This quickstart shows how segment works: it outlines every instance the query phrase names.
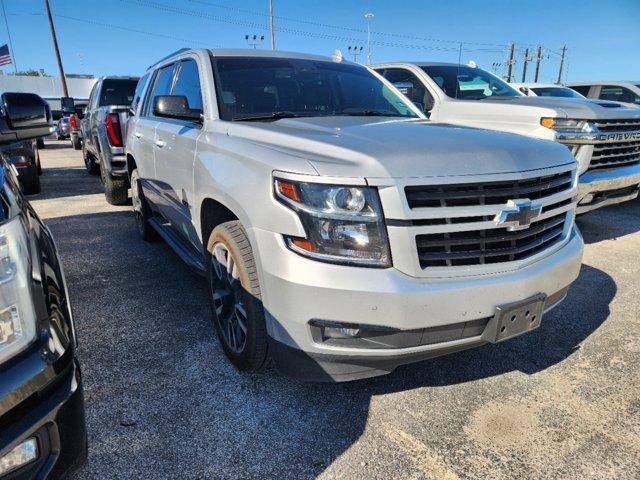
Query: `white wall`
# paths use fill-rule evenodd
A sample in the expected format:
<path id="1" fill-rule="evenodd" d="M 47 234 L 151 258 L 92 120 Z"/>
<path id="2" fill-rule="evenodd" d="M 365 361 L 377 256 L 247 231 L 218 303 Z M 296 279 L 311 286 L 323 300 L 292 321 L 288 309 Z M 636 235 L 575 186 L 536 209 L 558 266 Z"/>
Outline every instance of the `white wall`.
<path id="1" fill-rule="evenodd" d="M 62 86 L 59 78 L 55 77 L 42 77 L 24 76 L 0 75 L 0 92 L 22 92 L 35 93 L 43 97 L 59 97 L 63 96 Z M 71 78 L 67 78 L 67 84 L 70 96 L 76 98 L 88 98 L 93 85 L 98 79 Z"/>

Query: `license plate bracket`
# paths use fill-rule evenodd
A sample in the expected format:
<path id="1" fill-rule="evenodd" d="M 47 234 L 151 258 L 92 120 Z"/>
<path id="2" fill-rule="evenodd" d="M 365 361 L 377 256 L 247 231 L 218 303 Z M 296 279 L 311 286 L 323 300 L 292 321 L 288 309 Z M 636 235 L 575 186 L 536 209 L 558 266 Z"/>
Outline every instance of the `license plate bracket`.
<path id="1" fill-rule="evenodd" d="M 494 344 L 520 335 L 530 331 L 534 330 L 540 326 L 545 304 L 546 296 L 544 293 L 540 293 L 523 300 L 498 306 L 493 317 L 488 323 L 482 335 L 483 339 Z"/>

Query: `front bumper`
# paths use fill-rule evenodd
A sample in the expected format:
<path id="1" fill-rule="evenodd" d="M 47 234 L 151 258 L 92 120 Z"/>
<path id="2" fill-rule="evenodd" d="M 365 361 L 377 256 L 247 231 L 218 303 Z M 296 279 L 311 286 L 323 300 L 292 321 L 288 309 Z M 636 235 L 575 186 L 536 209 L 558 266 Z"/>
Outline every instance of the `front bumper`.
<path id="1" fill-rule="evenodd" d="M 566 288 L 577 278 L 581 265 L 583 242 L 578 230 L 574 227 L 566 244 L 552 254 L 516 271 L 459 278 L 414 278 L 394 269 L 372 269 L 324 264 L 304 258 L 288 250 L 277 234 L 256 229 L 252 231 L 262 267 L 261 283 L 272 355 L 278 368 L 287 374 L 313 380 L 345 381 L 388 373 L 400 365 L 484 344 L 482 333 L 495 313 L 497 306 L 519 301 L 541 292 L 549 298 L 544 309 L 550 309 L 562 300 Z M 312 320 L 354 323 L 393 328 L 411 333 L 421 329 L 422 340 L 419 345 L 400 348 L 359 348 L 331 346 L 314 341 L 309 323 Z"/>
<path id="2" fill-rule="evenodd" d="M 640 184 L 640 164 L 623 167 L 595 170 L 588 170 L 579 177 L 577 214 L 581 214 L 604 206 L 611 205 L 634 199 L 638 196 L 638 187 Z"/>
<path id="3" fill-rule="evenodd" d="M 87 450 L 86 429 L 84 417 L 84 404 L 80 368 L 73 360 L 56 378 L 26 399 L 8 411 L 1 410 L 0 423 L 0 458 L 6 455 L 18 445 L 31 438 L 36 438 L 38 445 L 38 455 L 36 459 L 14 471 L 8 473 L 0 479 L 63 478 L 67 473 L 85 462 Z M 1 381 L 11 382 L 3 372 L 0 376 Z M 2 406 L 11 395 L 19 396 L 17 391 L 3 399 Z M 37 363 L 37 359 L 29 359 L 26 363 Z M 20 369 L 29 367 L 23 364 Z M 41 377 L 39 382 L 45 381 Z M 40 355 L 36 350 L 35 355 Z"/>

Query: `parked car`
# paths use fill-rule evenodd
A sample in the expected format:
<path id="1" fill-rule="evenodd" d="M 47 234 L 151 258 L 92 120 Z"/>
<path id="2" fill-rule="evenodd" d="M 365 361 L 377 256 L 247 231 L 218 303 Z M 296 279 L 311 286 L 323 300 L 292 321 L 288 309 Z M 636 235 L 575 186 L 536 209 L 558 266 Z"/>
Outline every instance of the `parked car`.
<path id="1" fill-rule="evenodd" d="M 69 117 L 61 117 L 57 123 L 56 128 L 56 140 L 62 140 L 70 138 L 71 131 L 71 127 Z"/>
<path id="2" fill-rule="evenodd" d="M 557 84 L 533 83 L 510 83 L 511 86 L 525 95 L 530 96 L 552 97 L 569 98 L 577 98 L 584 99 L 585 97 L 576 91 L 566 86 Z"/>
<path id="3" fill-rule="evenodd" d="M 39 151 L 37 144 L 37 139 L 30 139 L 0 147 L 0 154 L 11 164 L 17 169 L 19 181 L 25 194 L 37 194 L 41 191 L 40 176 L 42 173 Z"/>
<path id="4" fill-rule="evenodd" d="M 89 173 L 94 174 L 100 173 L 105 192 L 106 199 L 110 204 L 119 205 L 127 202 L 129 186 L 124 149 L 125 129 L 138 78 L 130 77 L 102 77 L 94 84 L 86 111 L 81 122 L 83 155 L 86 167 Z"/>
<path id="5" fill-rule="evenodd" d="M 389 80 L 423 108 L 434 121 L 522 134 L 537 138 L 556 141 L 568 147 L 577 160 L 580 175 L 577 213 L 584 213 L 606 205 L 610 205 L 637 198 L 640 182 L 640 109 L 628 108 L 621 104 L 610 102 L 596 102 L 579 98 L 527 97 L 496 76 L 480 68 L 465 65 L 423 62 L 419 63 L 390 63 L 374 66 L 375 70 Z"/>
<path id="6" fill-rule="evenodd" d="M 72 145 L 75 150 L 80 150 L 82 147 L 82 131 L 80 127 L 80 122 L 78 114 L 73 114 L 69 116 L 70 134 L 71 141 Z"/>
<path id="7" fill-rule="evenodd" d="M 135 216 L 142 239 L 164 238 L 191 267 L 206 275 L 214 325 L 225 354 L 240 371 L 258 371 L 270 357 L 282 372 L 308 379 L 343 381 L 389 373 L 399 365 L 510 338 L 538 327 L 542 315 L 560 302 L 580 270 L 583 242 L 575 226 L 576 162 L 566 147 L 521 136 L 431 123 L 389 83 L 359 64 L 310 55 L 239 50 L 182 50 L 150 67 L 129 124 L 126 146 Z"/>
<path id="8" fill-rule="evenodd" d="M 640 105 L 640 81 L 596 81 L 594 82 L 573 82 L 568 84 L 568 86 L 582 95 L 588 98 L 610 101 L 621 102 L 636 105 Z"/>
<path id="9" fill-rule="evenodd" d="M 20 191 L 13 167 L 2 158 L 0 162 L 0 184 L 2 203 L 0 216 L 0 300 L 0 479 L 62 478 L 86 459 L 87 447 L 83 397 L 83 384 L 76 356 L 76 337 L 66 283 L 59 257 L 51 234 Z M 0 143 L 24 141 L 43 136 L 49 131 L 51 125 L 45 114 L 44 101 L 35 94 L 5 93 L 2 97 L 3 113 L 0 119 Z"/>

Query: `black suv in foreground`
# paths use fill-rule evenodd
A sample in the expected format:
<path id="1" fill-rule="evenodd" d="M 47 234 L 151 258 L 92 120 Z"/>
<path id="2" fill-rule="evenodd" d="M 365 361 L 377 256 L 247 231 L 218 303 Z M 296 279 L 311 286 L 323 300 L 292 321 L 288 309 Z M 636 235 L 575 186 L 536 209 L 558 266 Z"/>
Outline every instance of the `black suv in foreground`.
<path id="1" fill-rule="evenodd" d="M 87 447 L 81 374 L 76 357 L 76 339 L 65 279 L 52 236 L 20 191 L 15 167 L 2 158 L 0 162 L 0 479 L 61 478 L 86 459 Z M 52 130 L 43 99 L 34 94 L 4 93 L 0 101 L 0 146 L 46 135 Z"/>

